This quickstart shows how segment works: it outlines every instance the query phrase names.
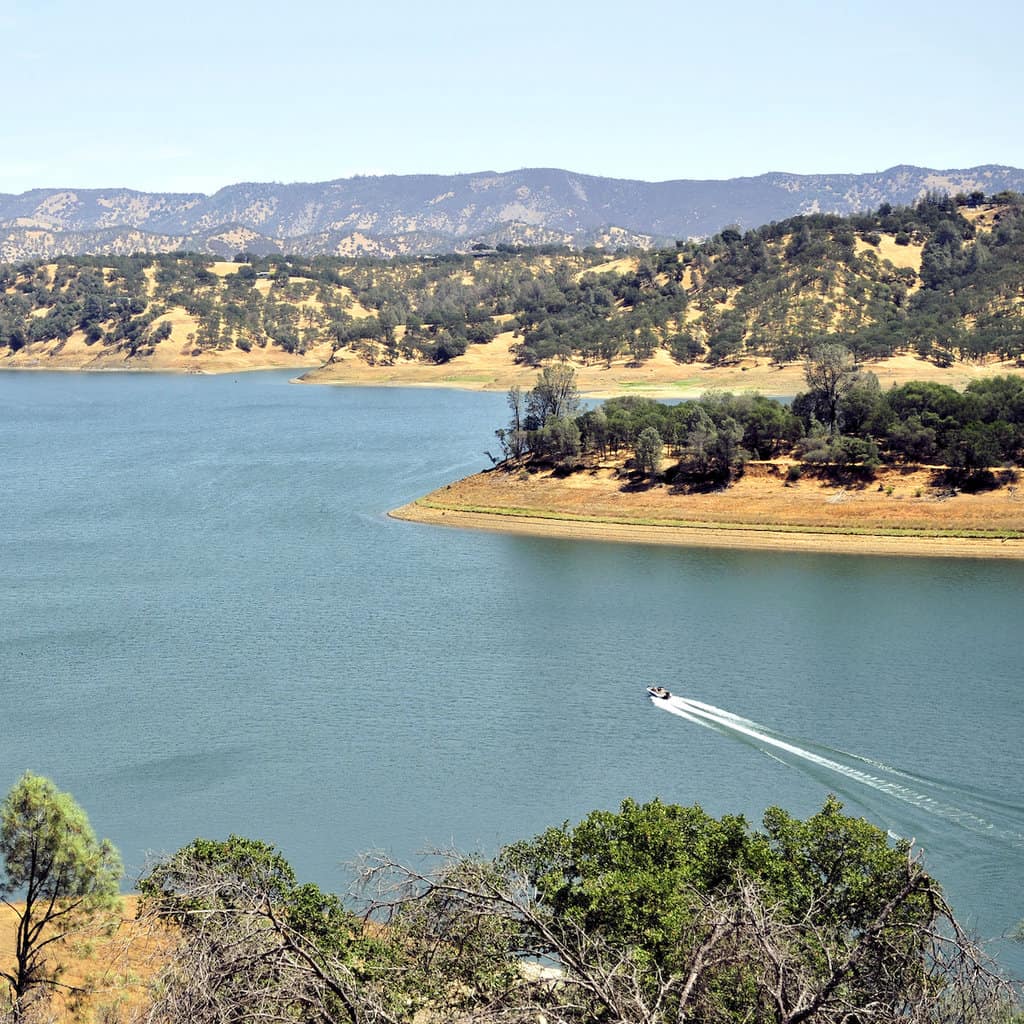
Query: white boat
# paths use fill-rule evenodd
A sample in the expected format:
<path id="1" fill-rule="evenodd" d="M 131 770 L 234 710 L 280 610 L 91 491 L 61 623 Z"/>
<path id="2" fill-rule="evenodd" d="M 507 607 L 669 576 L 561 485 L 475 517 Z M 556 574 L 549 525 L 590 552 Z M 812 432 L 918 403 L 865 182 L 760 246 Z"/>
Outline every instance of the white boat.
<path id="1" fill-rule="evenodd" d="M 652 686 L 647 688 L 647 693 L 653 698 L 668 700 L 672 695 L 670 691 L 666 688 L 661 686 Z"/>

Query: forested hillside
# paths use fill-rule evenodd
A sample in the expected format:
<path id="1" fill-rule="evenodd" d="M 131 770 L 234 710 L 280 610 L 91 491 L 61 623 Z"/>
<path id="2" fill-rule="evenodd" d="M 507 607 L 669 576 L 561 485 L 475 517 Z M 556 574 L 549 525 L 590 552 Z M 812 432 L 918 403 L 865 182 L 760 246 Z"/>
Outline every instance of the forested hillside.
<path id="1" fill-rule="evenodd" d="M 112 258 L 81 257 L 0 267 L 0 344 L 11 354 L 35 346 L 57 361 L 69 342 L 129 360 L 152 355 L 160 344 L 182 345 L 196 357 L 209 348 L 251 350 L 272 347 L 296 354 L 327 345 L 327 354 L 342 348 L 356 352 L 372 362 L 419 358 L 443 363 L 461 354 L 470 343 L 490 341 L 533 295 L 570 286 L 575 276 L 602 261 L 598 255 L 509 251 L 486 257 L 419 258 L 394 261 L 240 257 L 235 263 L 218 263 L 205 257 L 182 254 Z"/>
<path id="2" fill-rule="evenodd" d="M 860 358 L 880 358 L 908 349 L 943 363 L 992 355 L 1008 358 L 1020 355 L 1024 274 L 1024 222 L 1020 197 L 1008 193 L 989 203 L 979 194 L 955 199 L 934 195 L 911 207 L 882 207 L 874 214 L 844 218 L 820 215 L 795 218 L 743 233 L 730 228 L 708 241 L 643 254 L 630 272 L 583 278 L 570 296 L 547 296 L 522 311 L 520 357 L 530 362 L 559 355 L 589 359 L 612 358 L 625 349 L 641 361 L 662 345 L 681 361 L 701 359 L 718 364 L 743 355 L 764 356 L 785 363 L 808 353 L 824 336 L 844 344 Z M 614 307 L 621 315 L 609 317 L 602 308 Z"/>
<path id="3" fill-rule="evenodd" d="M 956 360 L 1017 359 L 1024 355 L 1024 199 L 1012 192 L 989 197 L 979 192 L 951 198 L 935 192 L 912 206 L 882 206 L 874 213 L 845 217 L 818 214 L 794 218 L 745 232 L 730 227 L 703 243 L 678 242 L 670 248 L 635 252 L 611 261 L 596 249 L 480 247 L 470 254 L 385 260 L 238 255 L 229 263 L 189 254 L 65 258 L 0 266 L 0 358 L 13 366 L 30 354 L 38 365 L 58 365 L 74 349 L 80 366 L 93 359 L 143 366 L 161 345 L 187 356 L 210 351 L 316 353 L 329 363 L 341 349 L 381 365 L 416 359 L 439 363 L 457 359 L 470 345 L 505 339 L 511 359 L 530 366 L 559 357 L 586 363 L 643 362 L 663 348 L 677 361 L 722 365 L 748 356 L 783 363 L 801 359 L 826 339 L 842 343 L 861 361 L 909 351 L 945 366 Z"/>

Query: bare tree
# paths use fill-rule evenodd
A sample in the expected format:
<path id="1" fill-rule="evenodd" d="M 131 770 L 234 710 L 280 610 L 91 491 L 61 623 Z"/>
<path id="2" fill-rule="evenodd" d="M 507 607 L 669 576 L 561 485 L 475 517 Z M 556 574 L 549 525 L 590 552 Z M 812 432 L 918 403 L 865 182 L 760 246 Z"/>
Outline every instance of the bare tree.
<path id="1" fill-rule="evenodd" d="M 372 970 L 373 942 L 363 935 L 363 926 L 313 886 L 296 886 L 289 866 L 271 847 L 233 836 L 226 844 L 198 841 L 157 864 L 142 881 L 142 914 L 169 930 L 176 941 L 155 986 L 155 997 L 145 1019 L 150 1024 L 217 1024 L 239 1020 L 369 1024 L 397 1024 L 402 1018 L 388 1009 Z"/>
<path id="2" fill-rule="evenodd" d="M 580 396 L 576 382 L 574 369 L 566 363 L 555 363 L 543 368 L 534 386 L 526 397 L 526 406 L 528 417 L 535 429 L 543 427 L 549 418 L 561 419 L 573 416 L 579 408 Z"/>

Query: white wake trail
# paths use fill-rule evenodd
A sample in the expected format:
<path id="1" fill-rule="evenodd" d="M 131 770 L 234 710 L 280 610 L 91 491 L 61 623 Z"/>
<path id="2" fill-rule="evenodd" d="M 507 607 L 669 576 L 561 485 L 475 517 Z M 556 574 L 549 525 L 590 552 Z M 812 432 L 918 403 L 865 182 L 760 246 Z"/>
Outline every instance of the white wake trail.
<path id="1" fill-rule="evenodd" d="M 778 751 L 802 761 L 830 771 L 930 813 L 954 822 L 972 831 L 995 836 L 1017 843 L 1024 842 L 1024 833 L 1002 829 L 974 812 L 939 799 L 904 784 L 812 751 L 755 722 L 709 704 L 689 698 L 674 695 L 667 699 L 651 698 L 653 704 L 674 715 L 719 732 L 737 734 L 751 740 L 767 754 Z M 875 765 L 879 770 L 906 779 L 908 774 L 851 754 L 851 759 Z"/>

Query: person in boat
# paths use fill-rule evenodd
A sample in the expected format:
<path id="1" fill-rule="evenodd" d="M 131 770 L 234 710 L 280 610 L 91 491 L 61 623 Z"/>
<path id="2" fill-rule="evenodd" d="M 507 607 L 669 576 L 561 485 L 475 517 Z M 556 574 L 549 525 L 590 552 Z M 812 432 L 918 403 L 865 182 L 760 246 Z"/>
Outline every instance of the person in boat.
<path id="1" fill-rule="evenodd" d="M 664 687 L 660 686 L 648 687 L 648 691 L 651 696 L 661 699 L 669 699 L 671 695 L 670 691 Z"/>

